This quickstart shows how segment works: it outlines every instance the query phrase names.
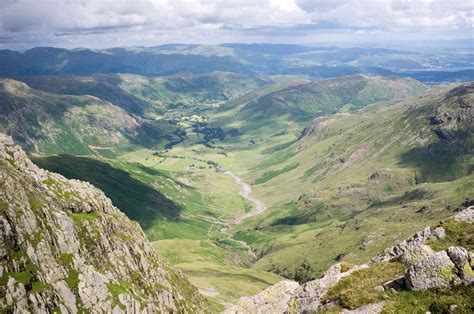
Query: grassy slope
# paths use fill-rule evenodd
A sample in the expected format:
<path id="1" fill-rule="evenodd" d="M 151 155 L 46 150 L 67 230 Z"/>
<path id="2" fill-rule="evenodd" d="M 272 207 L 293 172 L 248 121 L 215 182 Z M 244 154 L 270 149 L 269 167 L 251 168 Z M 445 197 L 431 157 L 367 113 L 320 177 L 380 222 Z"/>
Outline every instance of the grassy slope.
<path id="1" fill-rule="evenodd" d="M 253 267 L 260 269 L 271 269 L 289 277 L 293 276 L 301 261 L 307 260 L 311 264 L 314 277 L 338 259 L 354 262 L 361 262 L 381 249 L 432 222 L 448 215 L 465 197 L 469 197 L 474 187 L 474 178 L 469 169 L 472 165 L 472 134 L 463 144 L 470 152 L 462 153 L 455 149 L 437 151 L 433 148 L 439 140 L 433 131 L 436 127 L 429 125 L 429 116 L 437 111 L 439 101 L 445 104 L 444 91 L 390 105 L 375 106 L 354 114 L 340 114 L 323 119 L 316 124 L 312 133 L 290 147 L 277 152 L 285 158 L 271 158 L 259 164 L 245 176 L 248 181 L 262 180 L 272 173 L 280 174 L 254 187 L 256 194 L 273 209 L 238 228 L 237 237 L 251 243 L 263 256 Z M 425 164 L 409 163 L 405 157 L 415 152 L 424 154 Z M 425 150 L 420 150 L 420 145 L 424 145 Z M 453 102 L 452 107 L 460 105 Z"/>

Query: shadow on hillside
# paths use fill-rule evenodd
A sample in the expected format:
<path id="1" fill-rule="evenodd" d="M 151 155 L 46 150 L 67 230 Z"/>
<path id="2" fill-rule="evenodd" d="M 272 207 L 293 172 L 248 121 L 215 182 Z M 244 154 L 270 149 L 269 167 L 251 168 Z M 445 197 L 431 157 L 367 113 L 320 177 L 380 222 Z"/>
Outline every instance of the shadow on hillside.
<path id="1" fill-rule="evenodd" d="M 376 208 L 385 207 L 398 206 L 415 201 L 423 200 L 429 198 L 429 194 L 428 190 L 415 188 L 414 190 L 407 191 L 402 195 L 395 196 L 382 201 L 375 202 L 370 205 L 369 208 Z"/>
<path id="2" fill-rule="evenodd" d="M 39 158 L 32 158 L 33 162 L 42 168 L 62 174 L 67 178 L 87 181 L 99 188 L 112 200 L 113 204 L 119 208 L 131 219 L 139 222 L 145 230 L 153 225 L 156 219 L 164 217 L 172 219 L 178 219 L 182 208 L 162 194 L 146 184 L 130 176 L 128 172 L 112 167 L 110 164 L 93 159 L 84 157 L 79 157 L 68 155 L 61 155 Z"/>
<path id="3" fill-rule="evenodd" d="M 469 130 L 461 131 L 449 133 L 440 131 L 436 132 L 439 138 L 437 141 L 426 146 L 416 147 L 403 154 L 400 159 L 400 165 L 413 167 L 417 169 L 416 174 L 416 179 L 417 183 L 430 182 L 443 182 L 456 180 L 473 172 L 473 168 L 468 159 L 469 154 L 472 154 L 472 134 L 469 134 Z"/>

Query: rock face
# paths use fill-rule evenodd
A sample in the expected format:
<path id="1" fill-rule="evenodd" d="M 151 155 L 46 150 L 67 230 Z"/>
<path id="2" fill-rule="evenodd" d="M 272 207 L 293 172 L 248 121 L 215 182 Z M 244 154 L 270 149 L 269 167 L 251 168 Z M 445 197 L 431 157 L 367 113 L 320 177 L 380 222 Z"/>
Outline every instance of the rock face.
<path id="1" fill-rule="evenodd" d="M 123 311 L 150 313 L 174 311 L 181 312 L 201 312 L 205 303 L 197 291 L 181 273 L 158 258 L 137 223 L 131 221 L 115 207 L 103 193 L 88 183 L 66 179 L 60 175 L 42 170 L 35 166 L 18 146 L 7 136 L 0 134 L 0 311 L 17 313 L 32 312 L 40 313 L 58 311 L 63 313 L 90 312 L 118 313 Z"/>
<path id="2" fill-rule="evenodd" d="M 327 291 L 338 283 L 341 278 L 348 276 L 355 271 L 369 267 L 366 265 L 354 266 L 347 270 L 342 267 L 343 264 L 336 264 L 331 266 L 321 278 L 305 283 L 295 291 L 294 297 L 298 311 L 307 312 L 315 312 L 322 304 L 322 298 Z"/>

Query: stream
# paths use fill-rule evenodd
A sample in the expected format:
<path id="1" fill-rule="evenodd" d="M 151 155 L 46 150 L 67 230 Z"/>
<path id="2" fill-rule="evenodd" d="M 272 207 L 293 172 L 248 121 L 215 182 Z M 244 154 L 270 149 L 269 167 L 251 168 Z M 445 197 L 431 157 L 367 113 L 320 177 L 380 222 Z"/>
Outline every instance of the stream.
<path id="1" fill-rule="evenodd" d="M 218 172 L 231 177 L 238 184 L 240 188 L 239 194 L 248 201 L 253 204 L 254 209 L 246 213 L 244 213 L 236 217 L 228 224 L 224 227 L 222 227 L 219 231 L 224 234 L 228 235 L 232 240 L 239 243 L 247 249 L 248 253 L 252 256 L 254 260 L 258 258 L 256 255 L 248 244 L 244 241 L 234 239 L 227 231 L 230 226 L 238 224 L 247 219 L 255 216 L 267 210 L 267 206 L 261 201 L 256 198 L 252 195 L 252 189 L 250 185 L 242 180 L 242 178 L 238 176 L 234 173 L 228 170 L 226 170 L 218 166 L 215 166 L 215 170 Z"/>

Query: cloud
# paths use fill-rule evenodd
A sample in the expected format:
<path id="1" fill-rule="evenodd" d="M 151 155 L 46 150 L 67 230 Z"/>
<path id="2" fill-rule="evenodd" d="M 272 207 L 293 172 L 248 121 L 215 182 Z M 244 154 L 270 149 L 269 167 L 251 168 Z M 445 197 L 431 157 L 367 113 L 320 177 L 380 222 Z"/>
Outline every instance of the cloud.
<path id="1" fill-rule="evenodd" d="M 262 40 L 266 41 L 281 40 L 286 36 L 291 40 L 298 40 L 290 35 L 308 37 L 324 34 L 345 34 L 347 38 L 361 30 L 365 33 L 377 32 L 396 33 L 411 33 L 424 32 L 439 33 L 460 32 L 467 36 L 472 32 L 473 16 L 473 6 L 471 1 L 459 0 L 136 0 L 132 1 L 118 0 L 0 0 L 0 38 L 8 38 L 17 45 L 39 45 L 55 43 L 64 46 L 86 43 L 90 46 L 110 45 L 111 43 L 152 44 L 174 41 L 192 42 L 203 39 L 208 42 Z"/>

